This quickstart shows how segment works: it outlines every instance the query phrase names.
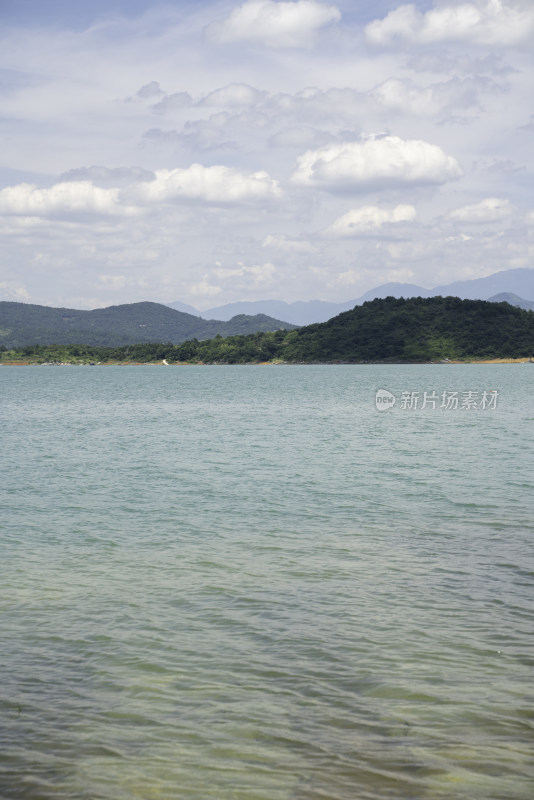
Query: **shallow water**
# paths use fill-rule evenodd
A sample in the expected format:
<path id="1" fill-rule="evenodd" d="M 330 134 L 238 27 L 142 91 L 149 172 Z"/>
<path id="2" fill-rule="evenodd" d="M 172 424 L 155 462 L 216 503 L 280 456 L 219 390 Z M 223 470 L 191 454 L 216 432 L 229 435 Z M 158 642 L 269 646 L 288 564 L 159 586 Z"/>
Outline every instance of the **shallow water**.
<path id="1" fill-rule="evenodd" d="M 0 585 L 0 797 L 10 800 L 126 800 L 130 798 L 197 800 L 420 800 L 526 800 L 532 796 L 534 727 L 534 559 L 532 547 L 534 492 L 532 446 L 534 368 L 528 365 L 192 367 L 1 367 L 0 376 L 3 460 Z M 401 392 L 499 391 L 496 409 L 401 408 Z M 391 411 L 377 412 L 374 393 L 382 387 L 398 398 Z"/>

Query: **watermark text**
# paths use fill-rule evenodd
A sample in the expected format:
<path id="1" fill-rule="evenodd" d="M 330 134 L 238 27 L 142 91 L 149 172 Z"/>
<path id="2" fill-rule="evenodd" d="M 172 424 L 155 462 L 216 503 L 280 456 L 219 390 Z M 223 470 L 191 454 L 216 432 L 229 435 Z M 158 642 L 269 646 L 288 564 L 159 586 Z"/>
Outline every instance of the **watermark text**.
<path id="1" fill-rule="evenodd" d="M 446 390 L 439 393 L 435 390 L 423 391 L 415 390 L 404 390 L 396 395 L 385 389 L 380 389 L 376 391 L 375 402 L 376 408 L 380 411 L 386 411 L 396 406 L 402 411 L 431 410 L 476 412 L 496 410 L 499 396 L 499 391 L 492 389 L 459 391 L 455 390 Z"/>

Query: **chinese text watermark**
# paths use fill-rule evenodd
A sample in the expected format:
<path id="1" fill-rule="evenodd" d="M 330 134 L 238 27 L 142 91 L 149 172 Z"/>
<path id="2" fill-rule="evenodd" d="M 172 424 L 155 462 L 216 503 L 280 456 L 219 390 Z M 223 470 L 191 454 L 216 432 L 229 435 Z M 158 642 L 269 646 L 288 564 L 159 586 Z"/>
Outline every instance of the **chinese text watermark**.
<path id="1" fill-rule="evenodd" d="M 380 389 L 376 392 L 375 401 L 376 408 L 380 411 L 386 411 L 396 406 L 401 410 L 434 410 L 438 409 L 446 411 L 457 410 L 474 412 L 496 410 L 499 394 L 498 390 L 473 390 L 461 391 L 447 390 L 439 393 L 435 390 L 425 391 L 403 391 L 397 396 L 385 389 Z"/>

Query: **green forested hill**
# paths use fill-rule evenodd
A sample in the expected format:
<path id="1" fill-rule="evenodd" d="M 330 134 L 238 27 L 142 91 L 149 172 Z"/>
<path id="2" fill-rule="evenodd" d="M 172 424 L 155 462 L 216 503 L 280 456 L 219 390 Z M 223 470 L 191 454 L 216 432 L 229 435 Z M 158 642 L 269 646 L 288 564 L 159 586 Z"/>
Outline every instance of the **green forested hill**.
<path id="1" fill-rule="evenodd" d="M 453 297 L 414 298 L 406 300 L 389 297 L 365 303 L 324 323 L 311 325 L 290 331 L 259 332 L 248 335 L 220 336 L 200 342 L 195 338 L 177 345 L 165 344 L 135 344 L 115 349 L 98 348 L 87 345 L 69 348 L 24 347 L 15 354 L 4 354 L 4 358 L 29 358 L 40 361 L 85 360 L 103 361 L 109 359 L 148 361 L 223 363 L 245 363 L 275 360 L 304 363 L 427 362 L 445 359 L 523 358 L 534 356 L 534 313 L 503 303 L 460 299 Z M 162 336 L 162 341 L 169 340 L 170 336 Z"/>
<path id="2" fill-rule="evenodd" d="M 343 362 L 350 363 L 373 362 L 429 362 L 443 359 L 502 358 L 527 357 L 534 355 L 534 313 L 507 304 L 440 296 L 428 298 L 396 299 L 392 297 L 367 302 L 326 322 L 306 326 L 290 332 L 280 332 L 196 343 L 184 342 L 170 357 L 177 360 L 196 359 L 206 362 L 240 362 L 276 359 L 292 362 Z"/>
<path id="3" fill-rule="evenodd" d="M 391 297 L 374 300 L 341 314 L 325 323 L 307 326 L 285 336 L 284 354 L 287 359 L 301 361 L 429 361 L 441 359 L 512 357 L 530 356 L 534 354 L 534 313 L 503 303 L 436 296 L 429 298 L 396 299 Z"/>
<path id="4" fill-rule="evenodd" d="M 146 342 L 171 342 L 176 344 L 192 338 L 205 339 L 220 335 L 224 336 L 282 329 L 291 329 L 295 326 L 261 315 L 252 316 L 240 315 L 227 322 L 207 320 L 152 302 L 143 302 L 122 305 L 88 311 L 50 307 L 12 302 L 0 302 L 0 345 L 9 349 L 31 345 L 60 344 L 80 344 L 107 346 L 116 346 Z"/>

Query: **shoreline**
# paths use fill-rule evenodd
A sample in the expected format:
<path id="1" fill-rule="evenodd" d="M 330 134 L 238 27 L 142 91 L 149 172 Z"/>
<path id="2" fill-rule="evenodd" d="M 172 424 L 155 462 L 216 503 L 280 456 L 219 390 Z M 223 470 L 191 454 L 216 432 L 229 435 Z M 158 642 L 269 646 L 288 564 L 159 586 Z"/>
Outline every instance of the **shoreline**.
<path id="1" fill-rule="evenodd" d="M 415 362 L 400 361 L 384 362 L 380 361 L 372 362 L 343 362 L 339 361 L 331 362 L 297 362 L 275 361 L 234 363 L 176 362 L 170 363 L 164 360 L 149 362 L 130 361 L 86 362 L 44 362 L 15 360 L 11 361 L 0 361 L 0 366 L 40 366 L 44 367 L 67 366 L 165 366 L 173 367 L 194 366 L 319 366 L 410 366 L 418 365 L 433 366 L 487 364 L 534 364 L 534 359 L 522 357 L 524 358 L 504 358 L 461 360 L 452 360 L 436 362 Z"/>

